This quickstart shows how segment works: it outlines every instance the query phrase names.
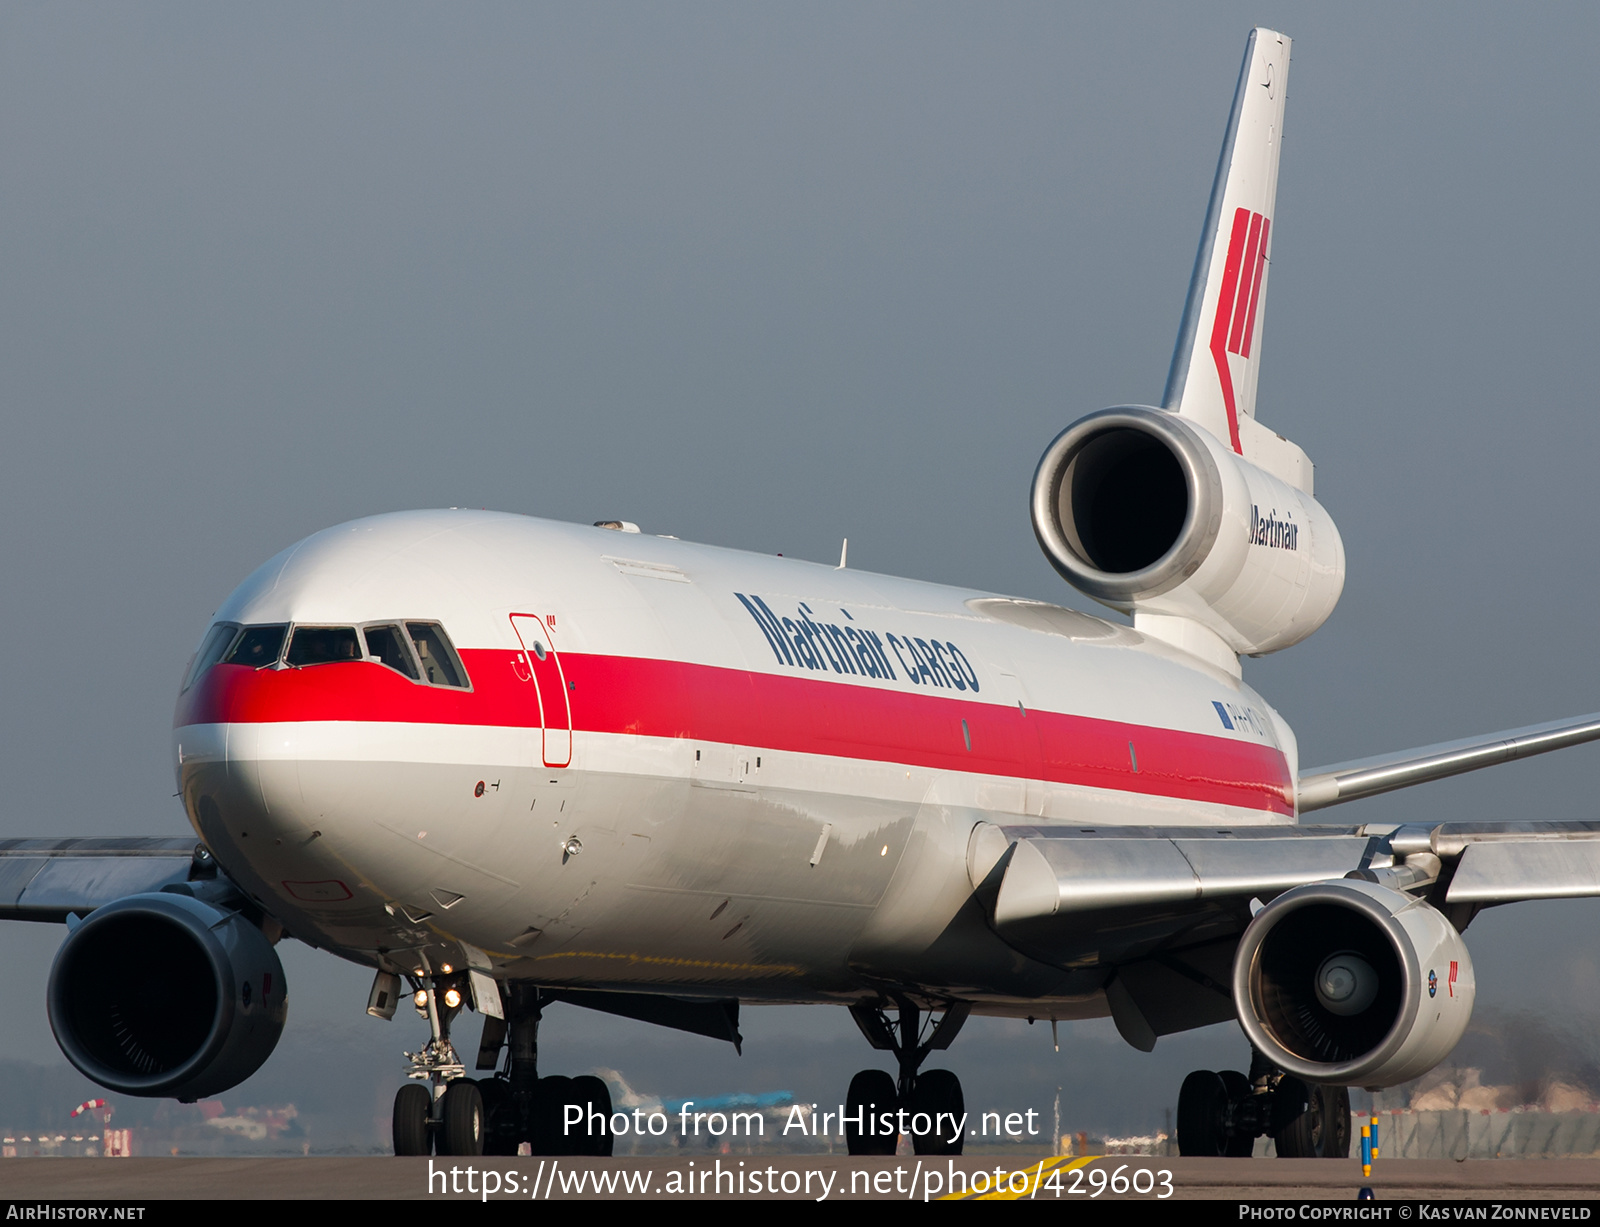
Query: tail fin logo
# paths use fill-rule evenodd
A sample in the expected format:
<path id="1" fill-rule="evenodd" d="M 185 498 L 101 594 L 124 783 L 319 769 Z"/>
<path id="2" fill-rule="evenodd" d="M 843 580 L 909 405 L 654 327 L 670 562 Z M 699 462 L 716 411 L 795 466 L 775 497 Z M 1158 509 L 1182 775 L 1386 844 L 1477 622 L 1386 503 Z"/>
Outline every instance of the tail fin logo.
<path id="1" fill-rule="evenodd" d="M 1249 359 L 1258 303 L 1266 268 L 1270 219 L 1240 206 L 1234 216 L 1210 344 L 1210 348 L 1218 373 L 1227 412 L 1231 444 L 1236 453 L 1243 454 L 1238 428 L 1236 402 L 1228 359 L 1230 353 Z"/>

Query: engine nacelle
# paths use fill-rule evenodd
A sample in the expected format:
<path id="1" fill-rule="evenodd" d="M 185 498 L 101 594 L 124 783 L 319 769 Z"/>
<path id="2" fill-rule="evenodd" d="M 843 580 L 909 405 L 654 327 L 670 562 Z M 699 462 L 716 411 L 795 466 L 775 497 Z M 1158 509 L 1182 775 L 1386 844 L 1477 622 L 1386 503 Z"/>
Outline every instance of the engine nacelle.
<path id="1" fill-rule="evenodd" d="M 1032 518 L 1038 541 L 1056 569 L 1080 591 L 1116 609 L 1186 618 L 1212 631 L 1236 654 L 1261 654 L 1290 646 L 1314 632 L 1331 614 L 1343 589 L 1345 563 L 1342 542 L 1332 519 L 1314 498 L 1236 454 L 1202 428 L 1167 410 L 1125 405 L 1088 415 L 1058 434 L 1039 462 L 1032 489 Z"/>
<path id="2" fill-rule="evenodd" d="M 1234 961 L 1233 990 L 1240 1021 L 1251 1043 L 1274 1064 L 1306 1081 L 1368 1087 L 1395 1086 L 1429 1071 L 1450 1053 L 1468 1026 L 1476 991 L 1471 959 L 1458 932 L 1440 912 L 1427 903 L 1392 889 L 1357 880 L 1341 879 L 1307 885 L 1287 891 L 1258 913 L 1243 935 Z"/>
<path id="3" fill-rule="evenodd" d="M 46 997 L 50 1024 L 63 1053 L 76 1068 L 98 1084 L 126 1094 L 192 1100 L 228 1089 L 252 1075 L 274 1050 L 286 1020 L 286 982 L 279 958 L 262 932 L 240 914 L 185 895 L 164 892 L 130 896 L 99 908 L 69 933 L 53 964 Z"/>

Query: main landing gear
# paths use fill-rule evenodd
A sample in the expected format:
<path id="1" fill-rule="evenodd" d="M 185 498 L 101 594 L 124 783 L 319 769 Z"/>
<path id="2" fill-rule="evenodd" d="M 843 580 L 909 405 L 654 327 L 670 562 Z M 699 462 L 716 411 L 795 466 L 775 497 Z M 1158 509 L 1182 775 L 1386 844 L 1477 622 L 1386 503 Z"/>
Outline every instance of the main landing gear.
<path id="1" fill-rule="evenodd" d="M 898 1065 L 898 1080 L 879 1069 L 862 1070 L 853 1077 L 846 1095 L 844 1128 L 849 1155 L 893 1155 L 900 1131 L 910 1132 L 914 1151 L 922 1155 L 961 1155 L 964 1138 L 958 1126 L 965 1113 L 961 1082 L 953 1072 L 940 1069 L 918 1072 L 931 1051 L 948 1048 L 970 1013 L 970 1004 L 958 1002 L 947 1006 L 936 1023 L 929 1014 L 927 1034 L 923 1039 L 922 1011 L 904 998 L 896 1000 L 898 1026 L 891 1022 L 882 1006 L 853 1005 L 849 1013 L 874 1049 L 893 1051 Z"/>
<path id="2" fill-rule="evenodd" d="M 537 1030 L 543 1005 L 536 987 L 520 983 L 502 984 L 504 1020 L 487 1017 L 475 1068 L 494 1071 L 502 1044 L 507 1049 L 503 1069 L 480 1081 L 469 1078 L 450 1041 L 450 1025 L 460 1008 L 466 987 L 458 974 L 416 978 L 414 1000 L 419 1013 L 428 1019 L 433 1037 L 420 1053 L 408 1053 L 410 1080 L 395 1096 L 392 1138 L 396 1155 L 511 1156 L 519 1154 L 604 1156 L 612 1154 L 613 1138 L 609 1130 L 612 1105 L 608 1086 L 598 1077 L 537 1077 Z"/>
<path id="3" fill-rule="evenodd" d="M 1196 1071 L 1189 1074 L 1180 1090 L 1176 1122 L 1180 1155 L 1250 1157 L 1257 1136 L 1272 1135 L 1279 1158 L 1347 1158 L 1350 1146 L 1350 1108 L 1347 1088 L 1309 1084 L 1276 1068 L 1255 1053 L 1249 1075 L 1234 1071 Z"/>

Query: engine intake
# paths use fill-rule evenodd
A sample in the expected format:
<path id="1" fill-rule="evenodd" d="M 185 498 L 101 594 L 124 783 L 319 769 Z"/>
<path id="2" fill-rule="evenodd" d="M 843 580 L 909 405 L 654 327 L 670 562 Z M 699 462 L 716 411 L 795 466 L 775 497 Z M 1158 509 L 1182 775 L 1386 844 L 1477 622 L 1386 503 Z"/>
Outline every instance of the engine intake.
<path id="1" fill-rule="evenodd" d="M 61 1050 L 78 1070 L 100 1085 L 126 1094 L 194 1100 L 235 1086 L 255 1072 L 273 1051 L 286 1020 L 286 984 L 280 960 L 260 930 L 240 914 L 182 894 L 156 893 L 131 896 L 99 908 L 69 934 L 54 962 L 47 991 L 48 1018 Z"/>
<path id="2" fill-rule="evenodd" d="M 1060 574 L 1085 594 L 1120 610 L 1182 617 L 1210 629 L 1234 653 L 1258 654 L 1284 648 L 1312 633 L 1331 613 L 1343 588 L 1343 545 L 1328 513 L 1309 495 L 1234 453 L 1202 428 L 1172 412 L 1141 406 L 1122 406 L 1087 415 L 1058 435 L 1038 463 L 1032 491 L 1032 522 L 1041 547 Z"/>
<path id="3" fill-rule="evenodd" d="M 1397 1085 L 1430 1070 L 1456 1046 L 1470 1019 L 1475 992 L 1473 969 L 1463 940 L 1442 914 L 1424 901 L 1375 884 L 1341 879 L 1291 889 L 1258 913 L 1241 940 L 1234 963 L 1234 995 L 1242 1025 L 1252 1044 L 1278 1067 L 1307 1081 L 1373 1087 Z"/>
<path id="4" fill-rule="evenodd" d="M 1033 490 L 1033 523 L 1042 547 L 1061 575 L 1087 594 L 1113 605 L 1127 604 L 1169 590 L 1190 575 L 1207 554 L 1220 526 L 1221 483 L 1216 464 L 1192 429 L 1172 415 L 1130 406 L 1094 413 L 1067 428 L 1053 442 L 1040 461 Z"/>

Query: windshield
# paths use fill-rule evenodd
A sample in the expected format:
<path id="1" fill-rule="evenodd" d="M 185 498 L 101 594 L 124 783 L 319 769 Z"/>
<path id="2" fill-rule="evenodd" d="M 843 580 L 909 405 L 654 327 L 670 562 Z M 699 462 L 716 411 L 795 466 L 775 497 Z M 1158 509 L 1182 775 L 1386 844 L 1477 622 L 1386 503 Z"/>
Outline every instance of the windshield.
<path id="1" fill-rule="evenodd" d="M 286 664 L 296 667 L 361 660 L 363 656 L 354 627 L 316 627 L 296 626 L 286 657 Z"/>
<path id="2" fill-rule="evenodd" d="M 276 663 L 288 629 L 285 624 L 245 627 L 242 632 L 223 658 L 223 663 L 236 664 L 259 668 Z"/>

